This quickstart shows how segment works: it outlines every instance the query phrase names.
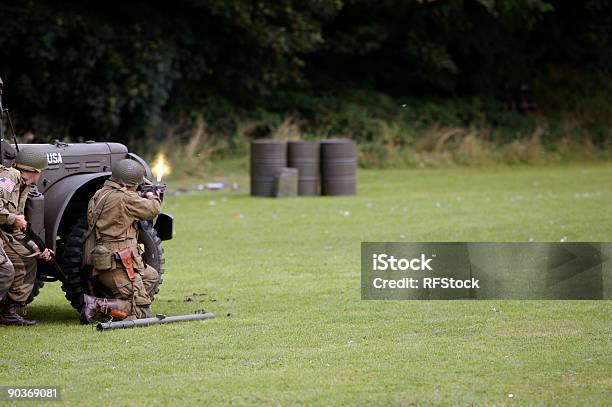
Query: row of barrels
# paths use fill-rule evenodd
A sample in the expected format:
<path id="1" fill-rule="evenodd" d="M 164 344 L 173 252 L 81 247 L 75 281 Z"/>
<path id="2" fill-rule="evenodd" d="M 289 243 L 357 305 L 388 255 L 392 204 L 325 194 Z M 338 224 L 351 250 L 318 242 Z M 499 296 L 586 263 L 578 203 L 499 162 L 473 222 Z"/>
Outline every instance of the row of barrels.
<path id="1" fill-rule="evenodd" d="M 334 139 L 319 141 L 290 141 L 266 139 L 252 140 L 250 158 L 251 196 L 274 196 L 277 179 L 284 168 L 296 168 L 298 172 L 298 195 L 302 196 L 331 195 L 354 195 L 356 191 L 356 173 L 357 151 L 355 141 L 348 139 Z"/>

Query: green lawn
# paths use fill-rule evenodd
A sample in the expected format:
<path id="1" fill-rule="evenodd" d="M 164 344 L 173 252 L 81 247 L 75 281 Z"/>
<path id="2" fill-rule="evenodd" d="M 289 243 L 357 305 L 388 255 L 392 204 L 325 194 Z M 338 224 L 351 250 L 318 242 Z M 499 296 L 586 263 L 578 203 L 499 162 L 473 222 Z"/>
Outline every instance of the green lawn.
<path id="1" fill-rule="evenodd" d="M 612 164 L 563 167 L 380 171 L 360 171 L 357 197 L 323 197 L 280 200 L 250 197 L 245 193 L 208 193 L 166 197 L 165 210 L 175 216 L 177 236 L 166 244 L 167 273 L 153 311 L 180 315 L 203 309 L 218 315 L 212 320 L 100 333 L 78 323 L 77 314 L 71 309 L 57 283 L 47 285 L 29 309 L 29 315 L 40 320 L 39 327 L 26 329 L 0 328 L 0 385 L 60 385 L 63 403 L 74 405 L 230 404 L 387 405 L 609 405 L 612 395 L 612 303 L 608 301 L 360 301 L 360 241 L 530 241 L 611 241 L 612 226 Z"/>

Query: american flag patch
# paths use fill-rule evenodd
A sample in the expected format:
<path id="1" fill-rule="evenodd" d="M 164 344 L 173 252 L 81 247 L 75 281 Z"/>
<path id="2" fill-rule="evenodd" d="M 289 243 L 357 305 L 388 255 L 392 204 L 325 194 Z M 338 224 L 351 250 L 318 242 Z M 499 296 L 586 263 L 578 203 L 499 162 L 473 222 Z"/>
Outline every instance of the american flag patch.
<path id="1" fill-rule="evenodd" d="M 0 188 L 1 188 L 9 193 L 11 193 L 13 190 L 15 186 L 15 183 L 11 180 L 5 177 L 0 177 Z"/>

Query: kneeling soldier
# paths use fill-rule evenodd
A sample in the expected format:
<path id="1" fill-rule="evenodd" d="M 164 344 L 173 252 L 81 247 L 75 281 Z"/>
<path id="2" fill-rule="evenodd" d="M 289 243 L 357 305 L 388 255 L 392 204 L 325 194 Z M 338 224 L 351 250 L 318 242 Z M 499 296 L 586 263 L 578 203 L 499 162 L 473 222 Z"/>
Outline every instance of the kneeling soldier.
<path id="1" fill-rule="evenodd" d="M 142 196 L 135 189 L 143 181 L 144 169 L 137 161 L 124 159 L 117 163 L 113 169 L 111 178 L 105 182 L 102 188 L 95 193 L 88 205 L 88 220 L 90 229 L 95 233 L 96 243 L 93 253 L 94 266 L 92 277 L 112 292 L 113 298 L 98 298 L 84 294 L 84 303 L 81 313 L 81 323 L 93 323 L 97 315 L 101 314 L 117 319 L 126 319 L 145 318 L 151 315 L 150 305 L 152 292 L 158 279 L 157 271 L 143 262 L 142 255 L 144 251 L 143 245 L 138 244 L 138 236 L 137 221 L 152 219 L 160 213 L 161 201 L 158 194 L 148 192 Z"/>

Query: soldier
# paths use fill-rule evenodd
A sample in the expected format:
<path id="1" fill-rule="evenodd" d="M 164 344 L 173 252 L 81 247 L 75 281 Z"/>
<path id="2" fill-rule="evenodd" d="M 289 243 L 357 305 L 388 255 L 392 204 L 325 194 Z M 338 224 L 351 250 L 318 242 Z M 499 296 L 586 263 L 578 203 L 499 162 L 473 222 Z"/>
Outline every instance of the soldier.
<path id="1" fill-rule="evenodd" d="M 112 171 L 112 175 L 90 200 L 88 208 L 88 221 L 95 234 L 97 244 L 93 251 L 94 265 L 92 277 L 112 292 L 114 298 L 98 298 L 84 294 L 84 303 L 81 313 L 81 323 L 93 323 L 98 313 L 116 319 L 126 319 L 145 318 L 151 315 L 150 305 L 152 292 L 158 279 L 158 271 L 143 263 L 142 254 L 144 250 L 143 245 L 137 243 L 138 237 L 137 220 L 151 220 L 160 213 L 161 205 L 160 195 L 149 192 L 142 196 L 135 190 L 144 179 L 144 167 L 132 159 L 123 159 L 116 164 Z"/>
<path id="2" fill-rule="evenodd" d="M 0 312 L 0 324 L 9 325 L 27 326 L 36 324 L 36 320 L 26 320 L 17 313 L 17 308 L 25 306 L 34 286 L 37 268 L 37 258 L 48 262 L 52 257 L 52 253 L 47 249 L 41 253 L 35 244 L 23 233 L 28 225 L 24 215 L 25 204 L 30 187 L 35 186 L 40 176 L 41 171 L 47 167 L 47 159 L 45 154 L 32 149 L 21 148 L 16 158 L 14 168 L 0 167 L 0 228 L 1 244 L 5 250 L 0 251 L 0 274 L 4 277 L 5 283 L 13 276 L 8 292 L 3 301 Z"/>

